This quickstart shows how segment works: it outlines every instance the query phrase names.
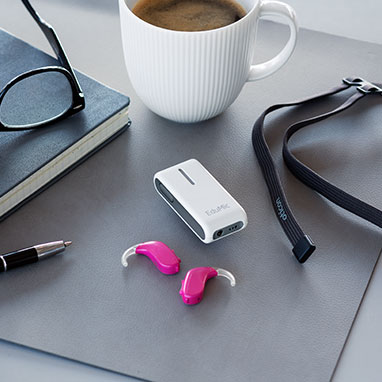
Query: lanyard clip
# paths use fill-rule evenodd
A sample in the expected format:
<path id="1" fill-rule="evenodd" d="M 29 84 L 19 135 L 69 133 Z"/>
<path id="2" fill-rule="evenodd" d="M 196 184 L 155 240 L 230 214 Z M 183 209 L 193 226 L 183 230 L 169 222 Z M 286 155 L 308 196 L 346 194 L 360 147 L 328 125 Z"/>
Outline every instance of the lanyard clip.
<path id="1" fill-rule="evenodd" d="M 348 85 L 352 86 L 356 86 L 357 90 L 364 94 L 378 94 L 382 95 L 382 89 L 381 87 L 374 84 L 359 77 L 349 77 L 343 79 L 343 82 Z"/>

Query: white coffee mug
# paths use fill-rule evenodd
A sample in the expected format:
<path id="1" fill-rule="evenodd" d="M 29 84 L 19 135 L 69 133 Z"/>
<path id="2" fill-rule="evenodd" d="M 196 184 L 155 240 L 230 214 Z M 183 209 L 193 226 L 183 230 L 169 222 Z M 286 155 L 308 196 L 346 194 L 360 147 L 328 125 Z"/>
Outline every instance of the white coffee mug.
<path id="1" fill-rule="evenodd" d="M 246 81 L 253 81 L 266 77 L 278 70 L 290 57 L 295 47 L 298 27 L 294 10 L 287 4 L 277 1 L 237 0 L 247 12 L 245 17 L 227 26 L 207 31 L 189 32 L 169 30 L 155 26 L 142 20 L 131 11 L 137 0 L 119 0 L 122 37 L 125 62 L 131 82 L 137 94 L 151 111 L 168 119 L 180 122 L 197 122 L 211 118 L 223 112 L 237 97 Z M 290 28 L 290 38 L 280 53 L 270 60 L 261 64 L 253 65 L 257 25 L 259 17 L 276 15 L 284 17 Z"/>

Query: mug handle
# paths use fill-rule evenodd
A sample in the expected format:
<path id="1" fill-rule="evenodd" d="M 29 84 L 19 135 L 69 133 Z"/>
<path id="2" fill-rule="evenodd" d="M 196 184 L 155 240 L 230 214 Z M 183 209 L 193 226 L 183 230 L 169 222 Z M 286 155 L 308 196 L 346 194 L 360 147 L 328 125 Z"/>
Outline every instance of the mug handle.
<path id="1" fill-rule="evenodd" d="M 282 67 L 287 61 L 293 52 L 296 44 L 298 27 L 296 16 L 296 14 L 293 8 L 287 4 L 282 2 L 270 0 L 271 1 L 263 1 L 260 3 L 259 18 L 266 16 L 280 16 L 285 18 L 290 29 L 290 36 L 288 41 L 280 53 L 270 60 L 260 64 L 251 65 L 247 81 L 255 81 L 267 77 Z"/>

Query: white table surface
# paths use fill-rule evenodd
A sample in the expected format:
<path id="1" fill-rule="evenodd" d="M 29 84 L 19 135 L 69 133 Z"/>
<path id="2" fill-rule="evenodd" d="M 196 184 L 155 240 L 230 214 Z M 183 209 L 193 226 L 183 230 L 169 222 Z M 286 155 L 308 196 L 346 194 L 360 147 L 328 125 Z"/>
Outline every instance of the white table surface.
<path id="1" fill-rule="evenodd" d="M 378 382 L 382 380 L 382 331 L 382 303 L 382 258 L 377 265 L 345 347 L 334 376 L 334 382 Z M 318 1 L 298 0 L 287 0 L 294 7 L 299 17 L 299 22 L 302 27 L 356 39 L 382 44 L 382 24 L 379 19 L 382 12 L 382 1 L 370 0 L 322 0 Z M 84 381 L 108 381 L 112 382 L 125 381 L 137 381 L 135 379 L 27 348 L 0 340 L 0 358 L 1 380 L 9 382 L 28 381 Z M 60 35 L 62 28 L 69 28 L 72 22 L 82 22 L 86 29 L 85 17 L 110 17 L 116 9 L 116 0 L 32 0 L 38 11 L 54 25 Z M 24 14 L 20 15 L 20 1 L 10 0 L 2 0 L 0 6 L 0 26 L 38 46 L 45 47 L 44 39 L 37 28 L 29 29 L 33 22 L 24 26 Z M 72 10 L 73 20 L 63 20 L 59 23 L 48 16 L 54 12 L 58 15 L 63 8 Z M 92 75 L 93 74 L 81 67 L 81 54 L 69 55 L 73 65 Z M 117 83 L 109 85 L 119 88 Z"/>

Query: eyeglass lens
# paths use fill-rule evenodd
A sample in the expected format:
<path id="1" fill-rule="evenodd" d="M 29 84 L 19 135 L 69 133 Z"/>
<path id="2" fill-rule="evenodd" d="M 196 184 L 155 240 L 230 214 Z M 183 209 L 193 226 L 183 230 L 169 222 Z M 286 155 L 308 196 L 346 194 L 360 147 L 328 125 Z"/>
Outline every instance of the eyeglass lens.
<path id="1" fill-rule="evenodd" d="M 56 71 L 48 71 L 29 76 L 14 84 L 7 92 L 4 97 L 0 106 L 0 120 L 6 127 L 15 128 L 24 126 L 31 127 L 56 118 L 64 113 L 71 107 L 73 99 L 72 89 L 69 81 L 63 73 Z"/>

